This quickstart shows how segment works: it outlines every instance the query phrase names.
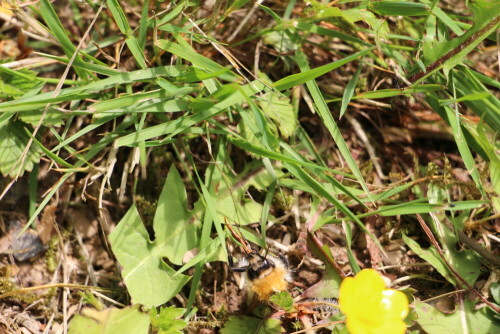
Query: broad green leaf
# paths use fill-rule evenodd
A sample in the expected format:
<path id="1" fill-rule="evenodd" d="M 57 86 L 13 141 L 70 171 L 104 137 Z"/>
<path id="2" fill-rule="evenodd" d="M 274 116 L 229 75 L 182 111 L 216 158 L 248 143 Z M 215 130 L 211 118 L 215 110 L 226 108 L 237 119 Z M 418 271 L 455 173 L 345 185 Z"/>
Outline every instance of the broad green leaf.
<path id="1" fill-rule="evenodd" d="M 164 257 L 162 243 L 168 236 L 161 236 L 157 234 L 154 242 L 150 241 L 149 236 L 142 222 L 139 214 L 135 206 L 132 206 L 109 236 L 109 239 L 114 253 L 123 268 L 122 275 L 133 303 L 140 303 L 150 307 L 161 305 L 174 297 L 188 281 L 190 277 L 183 275 L 178 275 L 174 277 L 175 271 L 164 262 L 162 258 Z"/>
<path id="2" fill-rule="evenodd" d="M 14 71 L 5 67 L 1 65 L 1 60 L 0 62 L 0 98 L 6 98 L 24 96 L 33 89 L 34 89 L 40 85 L 40 82 L 36 76 L 36 72 L 30 70 L 24 69 Z"/>
<path id="3" fill-rule="evenodd" d="M 268 149 L 272 151 L 276 150 L 279 144 L 278 135 L 278 131 L 276 125 L 265 116 L 263 110 L 259 109 L 252 103 L 250 103 L 251 109 L 247 110 L 240 108 L 238 110 L 241 117 L 241 120 L 238 126 L 239 131 L 242 137 L 246 139 L 251 144 L 264 149 Z"/>
<path id="4" fill-rule="evenodd" d="M 0 80 L 0 98 L 5 98 L 19 96 L 23 95 L 24 93 L 22 90 L 13 85 L 11 85 Z"/>
<path id="5" fill-rule="evenodd" d="M 418 315 L 417 323 L 429 334 L 455 334 L 460 333 L 491 334 L 500 332 L 500 324 L 498 320 L 494 319 L 492 311 L 487 307 L 482 307 L 478 310 L 475 309 L 474 301 L 464 297 L 464 310 L 460 310 L 460 308 L 451 314 L 446 314 L 442 313 L 432 306 L 424 303 L 417 303 L 414 308 L 415 311 Z"/>
<path id="6" fill-rule="evenodd" d="M 123 309 L 111 308 L 100 311 L 90 308 L 86 308 L 82 309 L 81 314 L 75 315 L 69 323 L 69 334 L 120 334 L 124 333 L 147 334 L 149 331 L 150 323 L 149 314 L 145 313 L 140 310 L 140 305 L 135 305 Z"/>
<path id="7" fill-rule="evenodd" d="M 271 45 L 278 53 L 288 53 L 296 51 L 300 46 L 290 38 L 286 31 L 272 31 L 263 35 L 262 40 L 263 44 L 267 45 Z"/>
<path id="8" fill-rule="evenodd" d="M 308 248 L 313 254 L 317 258 L 321 260 L 325 263 L 325 270 L 320 281 L 308 288 L 302 293 L 301 297 L 306 298 L 317 298 L 321 299 L 326 298 L 338 298 L 339 294 L 339 289 L 343 278 L 338 273 L 335 268 L 335 260 L 329 248 L 325 246 L 321 248 L 308 236 L 307 240 L 308 244 Z"/>
<path id="9" fill-rule="evenodd" d="M 402 236 L 403 240 L 410 249 L 421 258 L 429 263 L 444 277 L 451 283 L 455 285 L 456 281 L 452 274 L 449 271 L 447 267 L 443 262 L 437 251 L 434 246 L 430 246 L 427 250 L 424 249 L 415 241 L 403 234 Z"/>
<path id="10" fill-rule="evenodd" d="M 9 175 L 14 178 L 18 173 L 21 175 L 26 171 L 30 171 L 33 169 L 34 163 L 39 163 L 40 155 L 36 145 L 31 145 L 24 160 L 24 164 L 20 167 L 19 165 L 22 160 L 23 151 L 25 150 L 30 139 L 30 135 L 28 135 L 25 125 L 21 122 L 10 119 L 0 122 L 0 172 L 5 176 Z"/>
<path id="11" fill-rule="evenodd" d="M 492 283 L 490 287 L 490 292 L 494 300 L 497 304 L 500 304 L 500 283 Z"/>
<path id="12" fill-rule="evenodd" d="M 162 253 L 173 263 L 177 265 L 182 264 L 182 259 L 186 252 L 192 249 L 198 245 L 198 236 L 197 227 L 190 222 L 191 214 L 187 208 L 187 198 L 185 188 L 179 173 L 172 164 L 159 199 L 153 223 L 156 239 L 156 246 L 163 248 Z M 159 236 L 163 236 L 161 241 L 157 240 Z"/>
<path id="13" fill-rule="evenodd" d="M 187 209 L 187 202 L 185 190 L 178 172 L 173 165 L 169 172 L 159 200 L 153 223 L 155 234 L 155 240 L 151 241 L 136 209 L 133 205 L 109 236 L 110 241 L 113 251 L 123 268 L 123 278 L 134 303 L 140 303 L 150 307 L 165 303 L 177 294 L 190 277 L 182 275 L 174 276 L 175 272 L 163 260 L 164 256 L 175 264 L 182 264 L 182 258 L 187 251 L 197 246 L 197 231 L 195 226 L 189 221 L 191 216 Z"/>
<path id="14" fill-rule="evenodd" d="M 226 334 L 281 334 L 283 331 L 280 320 L 271 318 L 265 319 L 260 319 L 252 317 L 246 316 L 230 316 L 229 319 L 221 330 L 221 333 Z"/>
<path id="15" fill-rule="evenodd" d="M 287 139 L 294 134 L 297 128 L 298 124 L 298 120 L 293 107 L 290 103 L 290 99 L 286 97 L 277 95 L 279 94 L 272 92 L 264 95 L 259 101 L 261 107 L 265 114 L 275 122 L 282 136 Z"/>

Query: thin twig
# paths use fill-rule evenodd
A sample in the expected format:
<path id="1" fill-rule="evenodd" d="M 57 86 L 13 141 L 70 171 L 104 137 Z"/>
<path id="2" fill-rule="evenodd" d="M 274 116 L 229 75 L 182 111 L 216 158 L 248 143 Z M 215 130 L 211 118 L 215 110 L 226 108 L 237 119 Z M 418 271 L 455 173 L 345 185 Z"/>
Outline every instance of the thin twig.
<path id="1" fill-rule="evenodd" d="M 474 292 L 480 299 L 496 312 L 500 314 L 500 308 L 493 304 L 478 291 L 465 280 L 451 265 L 447 260 L 442 249 L 425 221 L 421 216 L 421 215 L 417 213 L 416 216 L 422 228 L 434 247 L 435 247 L 442 259 L 445 264 L 453 275 L 464 285 L 470 290 Z"/>

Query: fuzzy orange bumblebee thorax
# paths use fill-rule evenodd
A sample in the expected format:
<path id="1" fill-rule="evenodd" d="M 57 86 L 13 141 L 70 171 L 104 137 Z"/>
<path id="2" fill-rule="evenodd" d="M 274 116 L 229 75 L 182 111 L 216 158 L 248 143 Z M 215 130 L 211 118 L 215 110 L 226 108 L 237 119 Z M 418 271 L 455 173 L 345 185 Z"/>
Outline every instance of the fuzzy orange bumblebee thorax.
<path id="1" fill-rule="evenodd" d="M 287 290 L 288 286 L 288 282 L 286 279 L 288 275 L 287 268 L 275 267 L 267 273 L 264 277 L 255 279 L 251 283 L 251 289 L 255 294 L 259 300 L 264 301 L 268 300 L 272 294 L 283 291 Z"/>
<path id="2" fill-rule="evenodd" d="M 260 301 L 267 301 L 272 294 L 286 290 L 288 287 L 288 283 L 292 281 L 286 258 L 270 255 L 264 257 L 257 253 L 254 253 L 249 255 L 248 261 L 249 267 L 247 271 L 247 275 L 250 282 L 250 288 Z"/>

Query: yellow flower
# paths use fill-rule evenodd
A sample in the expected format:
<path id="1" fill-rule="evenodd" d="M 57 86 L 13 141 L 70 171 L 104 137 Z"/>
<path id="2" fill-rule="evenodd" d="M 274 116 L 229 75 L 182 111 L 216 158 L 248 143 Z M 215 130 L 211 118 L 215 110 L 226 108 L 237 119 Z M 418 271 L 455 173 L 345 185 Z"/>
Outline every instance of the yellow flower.
<path id="1" fill-rule="evenodd" d="M 347 328 L 351 334 L 403 334 L 406 329 L 404 321 L 409 312 L 407 296 L 400 291 L 386 288 L 384 281 L 378 272 L 372 269 L 364 269 L 354 277 L 345 278 L 341 285 L 339 293 L 339 303 L 340 309 L 346 316 L 346 324 Z"/>

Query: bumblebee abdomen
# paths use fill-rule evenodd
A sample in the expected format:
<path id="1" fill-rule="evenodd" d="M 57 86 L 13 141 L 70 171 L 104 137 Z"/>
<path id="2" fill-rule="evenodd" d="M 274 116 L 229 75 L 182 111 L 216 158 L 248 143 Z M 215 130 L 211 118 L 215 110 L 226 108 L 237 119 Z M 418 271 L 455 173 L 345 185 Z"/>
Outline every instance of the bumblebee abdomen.
<path id="1" fill-rule="evenodd" d="M 251 287 L 252 291 L 256 294 L 258 299 L 262 301 L 267 301 L 271 295 L 277 292 L 285 291 L 288 287 L 288 283 L 285 278 L 288 274 L 285 268 L 281 267 L 276 267 L 271 270 L 268 274 L 261 278 L 257 278 L 251 281 Z"/>

